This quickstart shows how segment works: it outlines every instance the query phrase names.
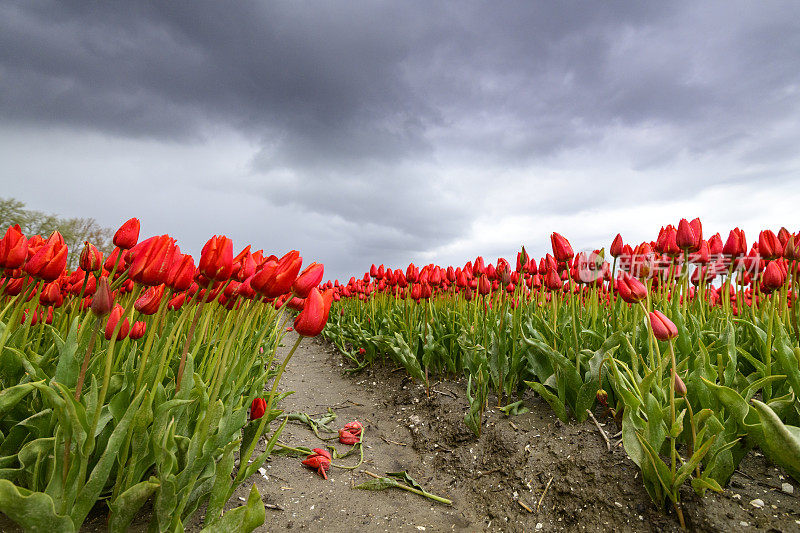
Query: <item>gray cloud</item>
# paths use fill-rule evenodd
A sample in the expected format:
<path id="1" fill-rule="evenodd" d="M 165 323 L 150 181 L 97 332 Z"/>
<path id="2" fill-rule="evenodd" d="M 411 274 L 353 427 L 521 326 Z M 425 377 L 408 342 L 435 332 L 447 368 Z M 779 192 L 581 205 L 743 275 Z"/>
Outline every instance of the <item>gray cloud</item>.
<path id="1" fill-rule="evenodd" d="M 206 237 L 198 228 L 257 236 L 248 226 L 255 211 L 267 208 L 276 246 L 304 246 L 323 255 L 337 276 L 374 261 L 407 261 L 434 251 L 454 248 L 477 255 L 480 216 L 501 220 L 535 213 L 547 220 L 564 215 L 587 216 L 587 208 L 624 209 L 633 202 L 688 201 L 713 187 L 756 182 L 777 192 L 781 182 L 800 180 L 796 150 L 800 137 L 800 6 L 792 2 L 603 2 L 406 2 L 330 3 L 268 2 L 224 3 L 207 1 L 158 3 L 7 2 L 0 6 L 0 117 L 7 137 L 17 128 L 71 140 L 87 166 L 32 142 L 8 154 L 0 179 L 10 184 L 19 175 L 43 171 L 30 158 L 50 157 L 68 164 L 61 178 L 98 180 L 105 170 L 93 134 L 121 162 L 124 150 L 140 151 L 135 170 L 145 177 L 171 175 L 201 204 L 224 198 L 250 199 L 254 212 L 226 209 L 226 221 L 195 221 L 186 206 L 185 232 L 192 248 Z M 35 177 L 56 191 L 44 196 L 9 187 L 29 203 L 46 210 L 72 210 L 82 202 L 51 178 Z M 197 165 L 180 165 L 186 156 L 202 159 L 213 171 Z M 170 215 L 150 209 L 157 225 Z"/>

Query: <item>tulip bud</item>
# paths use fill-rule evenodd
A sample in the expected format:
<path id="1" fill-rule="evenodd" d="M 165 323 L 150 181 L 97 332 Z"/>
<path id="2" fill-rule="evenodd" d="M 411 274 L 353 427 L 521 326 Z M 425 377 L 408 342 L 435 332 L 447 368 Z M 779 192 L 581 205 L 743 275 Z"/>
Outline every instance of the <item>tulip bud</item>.
<path id="1" fill-rule="evenodd" d="M 676 245 L 683 250 L 695 251 L 699 247 L 699 240 L 696 235 L 692 226 L 687 219 L 683 218 L 680 222 L 676 234 Z"/>
<path id="2" fill-rule="evenodd" d="M 95 246 L 86 241 L 85 242 L 85 246 L 80 255 L 79 262 L 80 268 L 87 272 L 93 272 L 101 269 L 103 265 L 103 255 Z"/>
<path id="3" fill-rule="evenodd" d="M 107 276 L 102 276 L 97 284 L 97 288 L 92 299 L 91 309 L 94 314 L 99 317 L 105 316 L 107 314 L 112 310 L 114 303 L 114 299 L 112 295 Z"/>
<path id="4" fill-rule="evenodd" d="M 677 337 L 678 333 L 677 329 L 673 322 L 660 311 L 654 311 L 649 313 L 650 321 L 654 336 L 659 340 L 664 341 Z"/>
<path id="5" fill-rule="evenodd" d="M 122 250 L 131 249 L 137 244 L 140 230 L 140 221 L 136 218 L 132 218 L 127 221 L 118 229 L 113 238 L 113 244 Z"/>
<path id="6" fill-rule="evenodd" d="M 614 239 L 612 243 L 609 251 L 611 256 L 615 258 L 619 257 L 622 254 L 624 245 L 621 235 L 619 232 Z"/>
<path id="7" fill-rule="evenodd" d="M 250 415 L 250 421 L 254 420 L 259 419 L 265 414 L 266 410 L 266 401 L 262 398 L 256 398 L 251 402 Z"/>
<path id="8" fill-rule="evenodd" d="M 568 240 L 558 233 L 555 232 L 551 234 L 551 243 L 553 251 L 553 254 L 557 262 L 560 263 L 567 261 L 574 256 L 573 250 Z"/>
<path id="9" fill-rule="evenodd" d="M 687 389 L 685 384 L 679 375 L 676 372 L 674 375 L 674 387 L 675 393 L 679 396 L 685 396 Z"/>
<path id="10" fill-rule="evenodd" d="M 598 390 L 596 394 L 596 398 L 599 403 L 605 407 L 607 407 L 607 401 L 608 395 L 606 391 L 602 388 Z"/>

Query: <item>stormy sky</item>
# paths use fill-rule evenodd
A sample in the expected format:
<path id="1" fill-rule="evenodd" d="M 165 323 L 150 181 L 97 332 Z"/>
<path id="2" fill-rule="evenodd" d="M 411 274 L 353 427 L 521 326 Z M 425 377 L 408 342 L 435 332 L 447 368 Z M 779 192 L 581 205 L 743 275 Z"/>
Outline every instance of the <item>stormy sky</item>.
<path id="1" fill-rule="evenodd" d="M 410 262 L 460 265 L 478 255 L 513 258 L 521 244 L 537 255 L 547 252 L 552 230 L 568 236 L 577 250 L 607 246 L 618 231 L 628 243 L 654 238 L 659 226 L 700 215 L 706 234 L 742 226 L 751 241 L 762 227 L 800 229 L 800 2 L 429 2 L 341 2 L 288 0 L 271 2 L 0 2 L 0 196 L 23 200 L 29 208 L 71 216 L 93 217 L 112 229 L 134 215 L 142 220 L 142 236 L 169 233 L 185 252 L 197 253 L 211 234 L 228 234 L 237 251 L 247 244 L 278 254 L 297 248 L 307 261 L 325 262 L 327 279 L 363 273 L 374 262 L 403 268 Z"/>

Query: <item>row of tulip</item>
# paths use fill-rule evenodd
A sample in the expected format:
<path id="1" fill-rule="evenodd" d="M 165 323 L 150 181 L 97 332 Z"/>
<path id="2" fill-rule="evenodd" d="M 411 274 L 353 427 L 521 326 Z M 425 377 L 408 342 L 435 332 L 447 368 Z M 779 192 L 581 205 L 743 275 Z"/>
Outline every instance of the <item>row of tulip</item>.
<path id="1" fill-rule="evenodd" d="M 161 531 L 182 530 L 184 521 L 202 505 L 207 505 L 205 522 L 209 530 L 249 531 L 264 522 L 264 509 L 254 484 L 246 506 L 221 514 L 233 491 L 266 461 L 283 426 L 274 430 L 263 453 L 254 454 L 258 439 L 268 431 L 269 423 L 280 415 L 278 381 L 303 336 L 316 336 L 326 324 L 334 291 L 319 291 L 324 266 L 313 263 L 301 272 L 302 259 L 295 250 L 279 258 L 247 247 L 234 257 L 231 239 L 214 235 L 203 248 L 198 263 L 166 234 L 139 241 L 140 222 L 134 218 L 122 225 L 113 238 L 115 249 L 106 257 L 87 241 L 76 271 L 65 270 L 67 249 L 58 231 L 48 237 L 23 235 L 18 226 L 9 227 L 0 244 L 0 511 L 28 530 L 77 531 L 99 500 L 107 503 L 109 530 L 122 532 L 146 502 L 153 502 L 151 529 Z M 276 352 L 290 319 L 289 308 L 298 311 L 293 324 L 300 337 L 282 361 L 276 361 Z M 253 401 L 272 381 L 259 416 L 247 415 Z M 237 445 L 240 453 L 238 471 L 233 458 Z"/>
<path id="2" fill-rule="evenodd" d="M 724 244 L 719 234 L 703 240 L 701 222 L 683 220 L 676 226 L 663 227 L 655 241 L 629 246 L 617 234 L 607 256 L 604 250 L 575 254 L 568 240 L 555 232 L 551 238 L 553 252 L 537 262 L 522 249 L 513 268 L 504 258 L 487 265 L 481 256 L 459 268 L 431 265 L 392 270 L 381 265 L 346 283 L 327 282 L 324 286 L 334 291 L 335 310 L 324 333 L 359 369 L 386 354 L 426 385 L 431 374 L 468 376 L 466 424 L 479 435 L 490 388 L 496 392 L 498 405 L 513 413 L 520 393 L 530 388 L 547 401 L 560 418 L 584 420 L 598 404 L 621 425 L 624 448 L 641 469 L 645 486 L 656 503 L 672 502 L 680 520 L 679 489 L 688 478 L 697 492 L 722 489 L 745 453 L 756 445 L 800 481 L 800 330 L 795 300 L 800 288 L 800 233 L 763 231 L 749 250 L 743 230 L 734 229 Z"/>

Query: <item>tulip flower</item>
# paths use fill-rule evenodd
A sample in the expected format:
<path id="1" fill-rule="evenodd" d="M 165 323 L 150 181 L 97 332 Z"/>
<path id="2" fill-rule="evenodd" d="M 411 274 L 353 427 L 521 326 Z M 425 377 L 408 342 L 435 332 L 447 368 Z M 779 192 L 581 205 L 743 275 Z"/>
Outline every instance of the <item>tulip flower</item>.
<path id="1" fill-rule="evenodd" d="M 156 313 L 159 307 L 164 291 L 164 284 L 148 288 L 144 293 L 134 304 L 136 310 L 145 315 L 152 315 Z"/>
<path id="2" fill-rule="evenodd" d="M 786 280 L 786 272 L 781 269 L 779 263 L 776 261 L 770 261 L 767 265 L 762 276 L 761 288 L 765 293 L 769 293 L 783 286 Z"/>
<path id="3" fill-rule="evenodd" d="M 133 248 L 137 244 L 140 230 L 140 221 L 136 218 L 132 218 L 127 221 L 118 229 L 113 238 L 113 244 L 120 249 L 124 250 Z"/>
<path id="4" fill-rule="evenodd" d="M 59 281 L 56 280 L 45 285 L 40 295 L 39 300 L 40 305 L 45 306 L 53 304 L 63 299 L 61 295 L 61 287 Z"/>
<path id="5" fill-rule="evenodd" d="M 339 442 L 348 445 L 353 445 L 361 442 L 361 437 L 363 426 L 357 420 L 346 424 L 343 428 L 339 430 Z"/>
<path id="6" fill-rule="evenodd" d="M 546 274 L 544 280 L 544 285 L 548 290 L 553 291 L 560 290 L 563 286 L 562 280 L 555 269 L 549 269 Z"/>
<path id="7" fill-rule="evenodd" d="M 574 253 L 569 241 L 558 233 L 555 232 L 551 234 L 551 243 L 555 260 L 560 263 L 567 261 L 573 257 Z"/>
<path id="8" fill-rule="evenodd" d="M 128 277 L 134 282 L 150 286 L 160 285 L 167 280 L 167 275 L 172 265 L 172 261 L 175 251 L 175 241 L 167 235 L 162 235 L 149 238 L 137 244 L 131 251 L 131 263 L 128 269 Z"/>
<path id="9" fill-rule="evenodd" d="M 133 340 L 137 340 L 143 337 L 146 331 L 146 323 L 142 321 L 136 321 L 130 329 L 129 338 Z"/>
<path id="10" fill-rule="evenodd" d="M 674 323 L 660 311 L 654 311 L 649 313 L 650 321 L 654 336 L 659 340 L 664 341 L 677 337 L 678 333 L 677 329 Z"/>
<path id="11" fill-rule="evenodd" d="M 294 322 L 294 327 L 297 333 L 303 336 L 310 337 L 318 335 L 324 328 L 327 322 L 332 302 L 332 290 L 326 290 L 324 294 L 320 294 L 317 288 L 313 288 L 305 300 L 304 308 L 298 315 Z"/>
<path id="12" fill-rule="evenodd" d="M 204 246 L 201 252 L 201 256 L 198 267 L 201 274 L 214 281 L 225 281 L 230 278 L 233 268 L 233 255 L 232 240 L 224 236 L 220 236 L 214 235 Z"/>
<path id="13" fill-rule="evenodd" d="M 185 291 L 190 287 L 194 279 L 195 265 L 192 256 L 176 253 L 174 257 L 166 278 L 166 284 L 176 292 Z"/>
<path id="14" fill-rule="evenodd" d="M 770 260 L 783 256 L 783 246 L 781 242 L 771 230 L 760 231 L 758 243 L 758 253 L 763 259 Z"/>
<path id="15" fill-rule="evenodd" d="M 0 241 L 0 268 L 11 269 L 20 268 L 28 258 L 28 239 L 22 234 L 19 224 L 8 227 L 4 237 Z"/>
<path id="16" fill-rule="evenodd" d="M 251 404 L 250 413 L 250 421 L 254 420 L 259 419 L 265 414 L 266 408 L 266 401 L 262 398 L 254 398 Z"/>
<path id="17" fill-rule="evenodd" d="M 180 309 L 183 305 L 185 301 L 186 297 L 186 293 L 179 293 L 170 300 L 167 305 L 167 310 L 176 310 Z"/>
<path id="18" fill-rule="evenodd" d="M 105 329 L 105 336 L 106 340 L 111 340 L 115 328 L 125 312 L 124 308 L 120 305 L 115 305 L 110 314 Z M 117 340 L 122 340 L 129 334 L 129 323 L 127 318 L 124 318 L 117 335 Z"/>
<path id="19" fill-rule="evenodd" d="M 622 272 L 618 277 L 614 285 L 614 289 L 625 302 L 630 303 L 637 303 L 646 299 L 647 297 L 647 288 L 643 283 L 629 274 Z"/>
<path id="20" fill-rule="evenodd" d="M 327 480 L 327 476 L 326 471 L 330 469 L 331 461 L 331 456 L 329 452 L 320 448 L 313 448 L 313 454 L 307 456 L 307 458 L 302 461 L 302 464 L 312 469 L 315 469 L 320 476 Z"/>
<path id="21" fill-rule="evenodd" d="M 47 281 L 53 281 L 62 275 L 65 269 L 67 258 L 67 247 L 63 242 L 63 238 L 57 230 L 34 254 L 27 262 L 22 269 L 31 276 L 37 278 Z"/>
<path id="22" fill-rule="evenodd" d="M 318 286 L 322 280 L 324 272 L 324 265 L 314 262 L 304 269 L 302 273 L 295 280 L 291 288 L 292 292 L 298 297 L 302 299 L 307 297 L 311 290 L 313 288 Z"/>
<path id="23" fill-rule="evenodd" d="M 693 251 L 697 251 L 700 245 L 701 235 L 696 235 L 694 224 L 689 223 L 688 219 L 682 218 L 676 232 L 676 243 L 679 248 L 683 250 Z M 699 219 L 695 219 L 699 222 Z"/>
<path id="24" fill-rule="evenodd" d="M 612 257 L 617 258 L 623 253 L 624 245 L 621 235 L 619 232 L 614 239 L 611 245 L 609 252 Z"/>
<path id="25" fill-rule="evenodd" d="M 727 240 L 722 250 L 722 253 L 734 257 L 738 257 L 747 253 L 747 246 L 745 233 L 737 227 L 732 230 L 731 231 Z"/>
<path id="26" fill-rule="evenodd" d="M 251 287 L 260 294 L 269 298 L 277 298 L 290 290 L 302 265 L 302 259 L 297 251 L 293 250 L 286 254 L 279 260 L 268 260 L 256 272 L 251 279 Z"/>
<path id="27" fill-rule="evenodd" d="M 236 278 L 239 282 L 243 282 L 254 274 L 258 265 L 258 264 L 250 252 L 251 245 L 247 245 L 236 257 L 233 258 L 233 268 L 231 276 Z"/>
<path id="28" fill-rule="evenodd" d="M 80 255 L 79 262 L 80 268 L 87 272 L 92 272 L 100 270 L 103 266 L 103 254 L 93 245 L 86 241 L 85 242 L 85 246 Z"/>

